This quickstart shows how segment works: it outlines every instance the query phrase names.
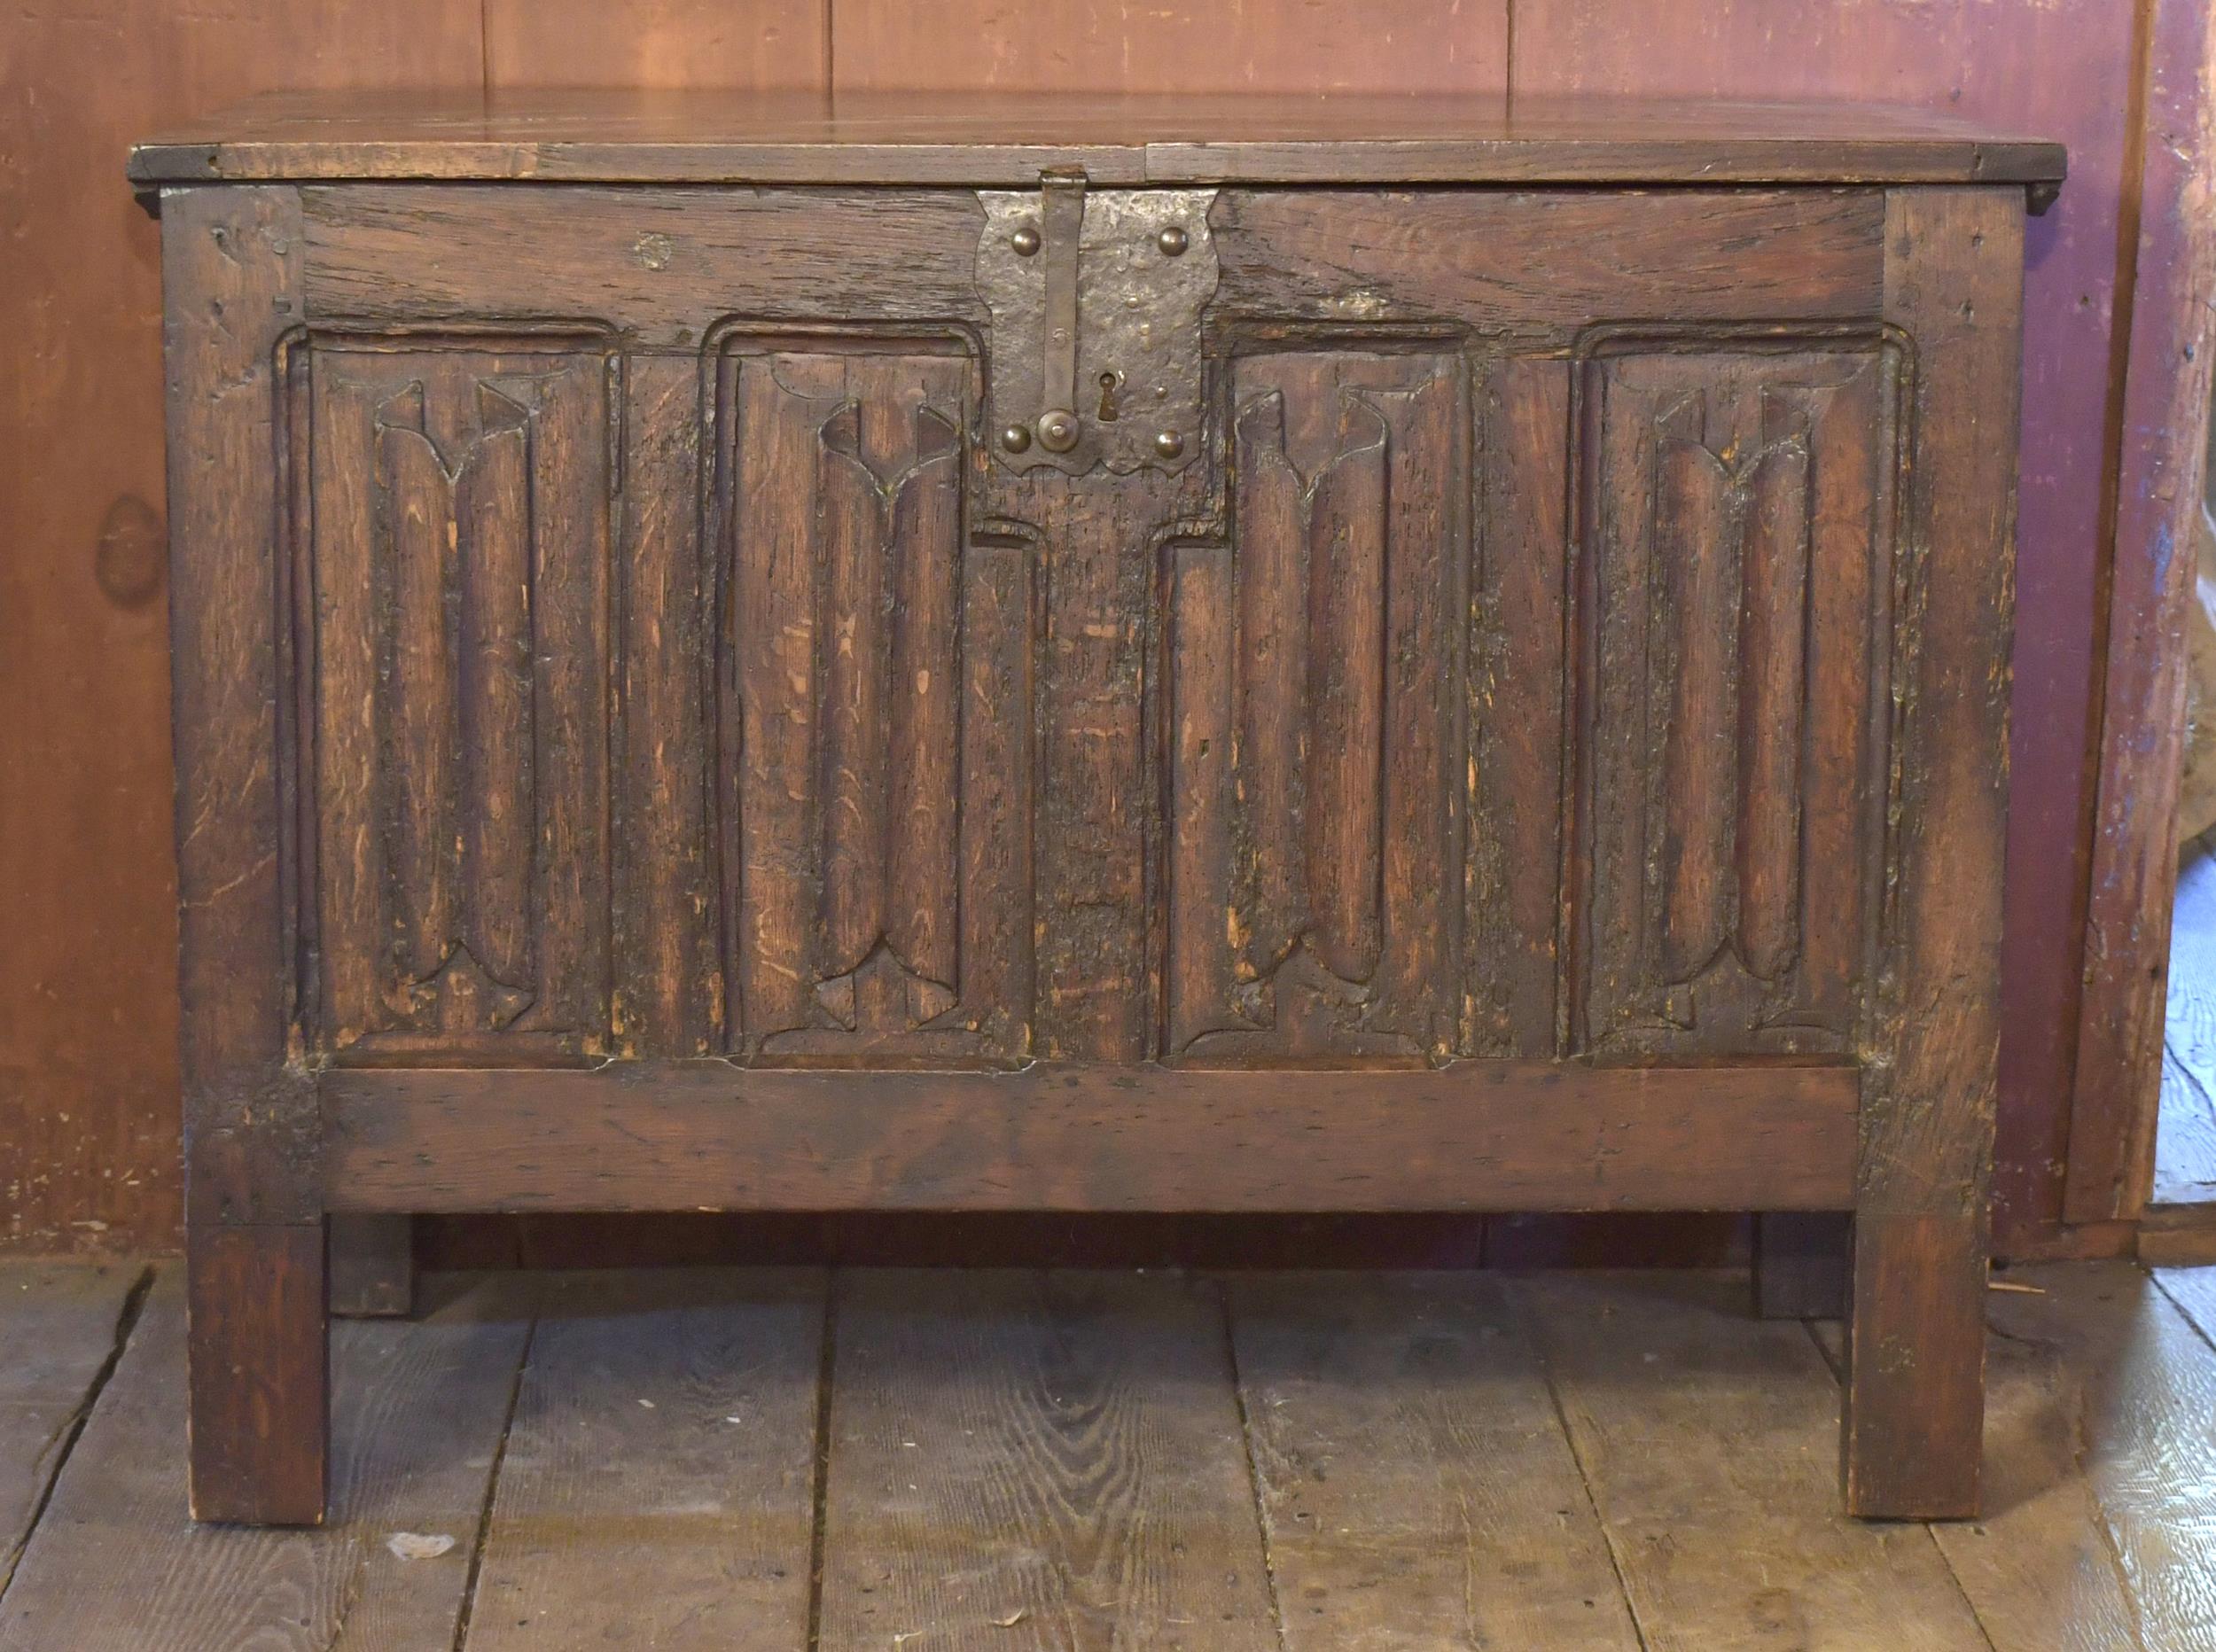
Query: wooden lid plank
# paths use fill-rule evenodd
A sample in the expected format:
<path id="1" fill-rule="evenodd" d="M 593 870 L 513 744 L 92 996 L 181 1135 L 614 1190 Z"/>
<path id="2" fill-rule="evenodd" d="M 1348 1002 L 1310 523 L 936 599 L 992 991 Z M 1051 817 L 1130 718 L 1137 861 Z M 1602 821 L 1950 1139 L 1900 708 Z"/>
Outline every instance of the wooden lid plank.
<path id="1" fill-rule="evenodd" d="M 2064 174 L 2064 150 L 2056 143 L 1996 134 L 1954 117 L 1869 105 L 1504 98 L 1494 96 L 1108 96 L 748 93 L 611 91 L 524 94 L 280 94 L 255 100 L 137 146 L 128 169 L 138 183 L 337 179 L 1026 186 L 1049 168 L 1081 167 L 1095 184 L 1325 183 L 1640 184 L 2057 183 Z"/>

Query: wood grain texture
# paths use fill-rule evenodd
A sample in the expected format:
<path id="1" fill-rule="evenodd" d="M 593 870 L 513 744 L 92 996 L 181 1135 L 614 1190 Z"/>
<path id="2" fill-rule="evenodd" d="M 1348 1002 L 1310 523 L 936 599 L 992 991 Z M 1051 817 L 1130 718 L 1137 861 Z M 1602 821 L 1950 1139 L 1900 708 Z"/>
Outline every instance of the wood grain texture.
<path id="1" fill-rule="evenodd" d="M 0 1591 L 4 1591 L 79 1428 L 136 1313 L 147 1278 L 144 1270 L 126 1265 L 13 1262 L 0 1267 L 0 1325 L 5 1325 L 10 1358 L 0 1372 Z"/>
<path id="2" fill-rule="evenodd" d="M 951 95 L 687 93 L 636 90 L 558 94 L 258 99 L 150 138 L 132 152 L 133 175 L 143 182 L 386 177 L 590 182 L 854 183 L 1034 187 L 1046 168 L 1081 165 L 1094 186 L 1232 181 L 1330 183 L 1760 183 L 2055 182 L 2064 169 L 2061 146 L 1938 114 L 1847 105 L 1567 100 L 1408 96 L 1179 97 L 966 90 Z"/>
<path id="3" fill-rule="evenodd" d="M 190 1366 L 191 1507 L 196 1520 L 270 1525 L 319 1525 L 325 1516 L 329 1468 L 329 1373 L 324 1223 L 286 1227 L 191 1223 L 185 1271 L 192 1337 Z"/>
<path id="4" fill-rule="evenodd" d="M 1994 1294 L 1990 1300 L 1989 1515 L 1975 1523 L 1935 1527 L 1939 1542 L 1998 1652 L 2216 1645 L 2216 1609 L 2205 1546 L 2196 1534 L 2205 1518 L 2216 1456 L 2210 1349 L 2153 1279 L 2126 1265 L 2011 1269 L 2009 1282 L 2032 1290 Z"/>
<path id="5" fill-rule="evenodd" d="M 2086 980 L 2071 1113 L 2064 1215 L 2072 1221 L 2136 1217 L 2145 1204 L 2154 1161 L 2162 1071 L 2164 983 L 2177 869 L 2174 822 L 2184 743 L 2184 705 L 2189 663 L 2183 627 L 2195 585 L 2211 387 L 2210 307 L 2216 296 L 2216 32 L 2205 7 L 2171 2 L 2150 8 L 2137 232 L 2136 281 L 2126 350 L 2099 748 L 2101 756 L 2085 947 Z"/>
<path id="6" fill-rule="evenodd" d="M 1443 315 L 1476 325 L 1537 333 L 1561 346 L 1595 323 L 1666 316 L 1690 323 L 1867 318 L 1882 300 L 1882 194 L 1875 191 L 1687 190 L 1650 194 L 1538 189 L 1476 192 L 1225 190 L 1210 218 L 1221 269 L 1217 308 L 1225 314 L 1332 324 L 1397 323 L 1436 327 Z M 1539 242 L 1550 248 L 1543 270 L 1527 253 Z"/>
<path id="7" fill-rule="evenodd" d="M 1466 382 L 1455 356 L 1321 351 L 1245 357 L 1232 386 L 1237 534 L 1232 547 L 1187 549 L 1170 602 L 1169 716 L 1178 745 L 1170 773 L 1167 1058 L 1232 1064 L 1330 1059 L 1411 1064 L 1452 1054 L 1459 1015 L 1451 992 L 1459 913 L 1438 904 L 1438 870 L 1462 857 L 1461 724 L 1468 516 L 1458 479 L 1469 474 Z"/>
<path id="8" fill-rule="evenodd" d="M 188 549 L 171 596 L 180 918 L 180 979 L 188 1196 L 200 1220 L 299 1223 L 321 1214 L 300 1179 L 312 1176 L 316 1142 L 311 1086 L 289 1049 L 296 994 L 285 779 L 278 771 L 290 635 L 280 627 L 276 385 L 279 336 L 300 318 L 298 198 L 284 187 L 191 192 L 176 201 L 164 229 L 165 354 L 169 378 L 170 506 L 176 543 Z"/>
<path id="9" fill-rule="evenodd" d="M 1900 198 L 1888 214 L 1888 317 L 1916 342 L 1915 447 L 1904 467 L 1904 571 L 1896 576 L 1892 802 L 1900 822 L 1889 853 L 1884 967 L 1865 1037 L 1875 1060 L 1867 1071 L 1859 1193 L 1846 1471 L 1850 1505 L 1862 1513 L 1936 1516 L 1975 1510 L 1986 1214 L 2001 1018 L 2001 970 L 2014 508 L 2014 387 L 2021 315 L 2020 206 L 1994 191 L 1927 191 Z"/>
<path id="10" fill-rule="evenodd" d="M 312 904 L 313 1045 L 343 1061 L 472 1060 L 527 1064 L 598 1057 L 609 1048 L 608 695 L 613 523 L 620 414 L 613 343 L 595 334 L 467 332 L 316 336 L 306 350 L 311 451 L 287 455 L 289 467 L 307 467 L 306 510 L 294 537 L 298 588 L 313 601 L 312 733 L 299 760 L 312 767 L 314 810 L 300 853 Z"/>
<path id="11" fill-rule="evenodd" d="M 1873 336 L 1800 337 L 1782 332 L 1598 334 L 1578 365 L 1576 700 L 1577 856 L 1567 891 L 1571 1047 L 1612 1056 L 1678 1056 L 1719 1049 L 1840 1050 L 1852 1047 L 1872 979 L 1884 843 L 1885 642 L 1892 633 L 1892 477 L 1898 453 L 1899 355 Z"/>
<path id="12" fill-rule="evenodd" d="M 919 1637 L 1027 1649 L 1112 1644 L 1230 1651 L 1280 1645 L 1219 1302 L 1211 1286 L 1174 1276 L 981 1272 L 964 1274 L 859 1274 L 844 1281 L 838 1303 L 824 1521 L 820 1645 L 844 1652 Z"/>
<path id="13" fill-rule="evenodd" d="M 1838 1391 L 1816 1344 L 1799 1323 L 1749 1320 L 1740 1281 L 1713 1274 L 1645 1279 L 1599 1274 L 1532 1276 L 1513 1287 L 1542 1349 L 1575 1452 L 1648 1648 L 1845 1647 L 1876 1641 L 1924 1651 L 1987 1647 L 1978 1622 L 1923 1525 L 1858 1523 L 1839 1511 L 1831 1469 Z M 1744 1522 L 1728 1512 L 1752 1504 L 1764 1510 L 1759 1522 Z"/>
<path id="14" fill-rule="evenodd" d="M 1019 1072 L 828 1072 L 644 1063 L 593 1071 L 347 1071 L 326 1078 L 328 1196 L 336 1209 L 475 1210 L 1410 1210 L 1844 1208 L 1852 1196 L 1856 1084 L 1852 1068 L 1798 1065 L 1585 1068 L 1546 1063 L 1466 1063 L 1432 1071 L 1286 1069 L 1264 1075 L 1221 1070 L 1040 1064 Z"/>
<path id="15" fill-rule="evenodd" d="M 167 1268 L 157 1282 L 0 1609 L 0 1647 L 10 1652 L 43 1652 L 60 1645 L 87 1652 L 129 1652 L 156 1646 L 181 1652 L 230 1652 L 247 1643 L 300 1652 L 410 1652 L 451 1643 L 463 1604 L 476 1526 L 530 1319 L 531 1281 L 441 1281 L 423 1319 L 349 1323 L 336 1333 L 332 1523 L 315 1533 L 198 1527 L 188 1519 L 182 1461 L 185 1301 L 180 1269 Z M 387 1546 L 395 1532 L 456 1539 L 444 1555 L 405 1560 Z"/>
<path id="16" fill-rule="evenodd" d="M 698 364 L 683 357 L 637 355 L 625 362 L 621 510 L 614 576 L 622 681 L 616 699 L 610 840 L 626 847 L 611 860 L 612 1037 L 620 1056 L 701 1056 L 721 1047 L 723 1013 L 714 869 L 718 850 L 712 787 L 714 770 L 710 681 L 715 581 L 701 530 L 700 500 L 705 479 Z"/>
<path id="17" fill-rule="evenodd" d="M 727 1044 L 764 1065 L 979 1064 L 1022 1059 L 1030 1047 L 1032 938 L 1022 920 L 1030 894 L 1025 751 L 1030 638 L 1020 575 L 991 553 L 963 557 L 962 432 L 970 427 L 976 388 L 971 359 L 954 348 L 829 333 L 779 342 L 739 332 L 724 340 L 717 371 L 718 475 L 712 529 L 725 594 L 719 641 L 719 796 L 737 803 L 721 809 Z"/>
<path id="18" fill-rule="evenodd" d="M 1603 1536 L 1560 1422 L 1536 1349 L 1498 1282 L 1483 1274 L 1295 1274 L 1227 1279 L 1239 1385 L 1288 1652 L 1365 1652 L 1434 1645 L 1631 1648 L 1640 1647 Z"/>
<path id="19" fill-rule="evenodd" d="M 474 1652 L 556 1643 L 791 1648 L 808 1640 L 811 1525 L 825 1278 L 822 1274 L 702 1269 L 657 1274 L 573 1274 L 548 1289 L 519 1388 L 485 1532 L 466 1644 Z"/>

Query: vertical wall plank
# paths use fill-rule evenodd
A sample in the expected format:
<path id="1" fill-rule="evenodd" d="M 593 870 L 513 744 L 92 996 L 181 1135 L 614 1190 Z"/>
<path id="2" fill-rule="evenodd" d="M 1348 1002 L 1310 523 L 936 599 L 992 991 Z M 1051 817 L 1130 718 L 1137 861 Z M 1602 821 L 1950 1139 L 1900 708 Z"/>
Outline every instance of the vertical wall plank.
<path id="1" fill-rule="evenodd" d="M 818 90 L 825 84 L 830 0 L 483 0 L 485 87 L 492 90 L 527 87 L 609 87 Z"/>
<path id="2" fill-rule="evenodd" d="M 923 6 L 908 0 L 832 0 L 831 77 L 834 90 L 930 88 L 1061 90 L 1499 91 L 1506 86 L 1508 0 L 1372 0 L 1356 9 L 1333 5 L 1162 4 L 1159 0 L 958 0 Z"/>
<path id="3" fill-rule="evenodd" d="M 1763 0 L 1522 0 L 1516 8 L 1512 77 L 1517 96 L 1567 93 L 1883 101 L 1962 113 L 2068 143 L 2071 179 L 2055 209 L 2028 227 L 2026 420 L 2023 432 L 2015 773 L 2009 826 L 2004 996 L 2009 1007 L 2002 1059 L 2003 1113 L 1997 1216 L 2004 1249 L 2060 1217 L 2061 1133 L 2074 1047 L 2087 847 L 2088 743 L 2094 736 L 2098 569 L 2118 253 L 2118 201 L 2134 82 L 2133 0 L 1945 0 L 1908 7 L 1877 0 L 1810 0 L 1784 15 Z"/>
<path id="4" fill-rule="evenodd" d="M 2188 657 L 2182 624 L 2194 584 L 2211 369 L 2210 308 L 2216 284 L 2216 31 L 2204 0 L 2160 0 L 2153 8 L 2134 294 L 2124 389 L 2097 810 L 2086 939 L 2086 980 L 2070 1126 L 2064 1217 L 2075 1222 L 2138 1217 L 2150 1188 L 2161 1071 L 2167 955 L 2177 869 L 2174 817 L 2182 750 Z"/>

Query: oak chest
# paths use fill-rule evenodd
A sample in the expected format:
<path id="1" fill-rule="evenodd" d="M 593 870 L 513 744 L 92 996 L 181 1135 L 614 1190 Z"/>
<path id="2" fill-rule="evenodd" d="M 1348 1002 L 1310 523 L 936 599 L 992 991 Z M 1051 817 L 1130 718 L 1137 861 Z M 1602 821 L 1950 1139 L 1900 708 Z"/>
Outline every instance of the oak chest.
<path id="1" fill-rule="evenodd" d="M 136 152 L 164 223 L 197 1514 L 308 1523 L 324 1508 L 325 1221 L 346 1212 L 790 1209 L 1289 1211 L 1734 1209 L 1853 1214 L 1846 1502 L 1865 1516 L 1958 1516 L 1975 1507 L 1994 1050 L 2023 222 L 2061 177 L 2059 149 L 1875 112 L 1346 100 L 1048 102 L 594 97 L 529 105 L 270 102 Z"/>

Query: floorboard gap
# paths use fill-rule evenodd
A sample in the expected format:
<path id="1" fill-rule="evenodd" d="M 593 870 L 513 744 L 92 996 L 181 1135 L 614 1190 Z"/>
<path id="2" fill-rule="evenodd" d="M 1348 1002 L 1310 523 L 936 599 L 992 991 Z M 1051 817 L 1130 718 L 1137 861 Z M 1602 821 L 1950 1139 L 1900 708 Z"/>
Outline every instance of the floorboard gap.
<path id="1" fill-rule="evenodd" d="M 1579 1483 L 1607 1550 L 1612 1573 L 1642 1652 L 1650 1652 L 1651 1644 L 1636 1601 L 1628 1586 L 1616 1534 L 1599 1508 L 1588 1467 L 1570 1424 L 1549 1350 L 1521 1282 L 1512 1279 L 1502 1282 L 1513 1313 L 1521 1321 L 1527 1339 L 1533 1348 L 1556 1421 L 1578 1472 Z"/>
<path id="2" fill-rule="evenodd" d="M 836 1268 L 827 1274 L 823 1295 L 823 1324 L 819 1349 L 806 1643 L 807 1652 L 820 1652 L 828 1517 L 829 1470 L 831 1449 L 831 1417 L 835 1374 L 838 1297 L 842 1275 Z"/>
<path id="3" fill-rule="evenodd" d="M 109 1351 L 90 1381 L 77 1405 L 57 1430 L 50 1463 L 20 1539 L 12 1546 L 0 1567 L 0 1600 L 4 1600 L 23 1555 L 45 1514 L 68 1462 L 98 1400 L 116 1370 L 156 1277 L 156 1266 L 147 1263 L 129 1288 L 120 1308 Z"/>
<path id="4" fill-rule="evenodd" d="M 1288 1643 L 1270 1523 L 1264 1505 L 1260 1470 L 1245 1388 L 1238 1360 L 1230 1294 L 1222 1277 L 1212 1279 L 1221 1314 L 1225 1355 L 1247 1471 L 1251 1502 L 1260 1539 L 1274 1637 L 1280 1652 L 1285 1652 Z"/>
<path id="5" fill-rule="evenodd" d="M 504 1461 L 526 1375 L 529 1369 L 537 1333 L 547 1305 L 541 1293 L 517 1362 L 481 1502 L 450 1652 L 464 1652 L 469 1635 Z"/>

